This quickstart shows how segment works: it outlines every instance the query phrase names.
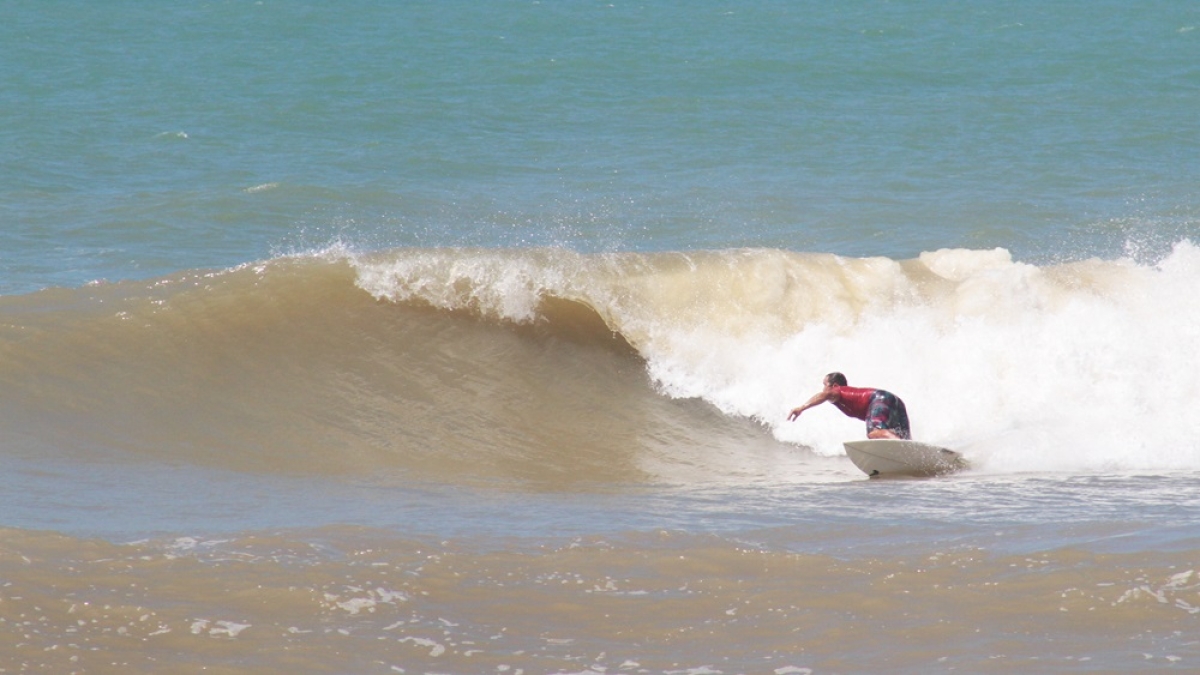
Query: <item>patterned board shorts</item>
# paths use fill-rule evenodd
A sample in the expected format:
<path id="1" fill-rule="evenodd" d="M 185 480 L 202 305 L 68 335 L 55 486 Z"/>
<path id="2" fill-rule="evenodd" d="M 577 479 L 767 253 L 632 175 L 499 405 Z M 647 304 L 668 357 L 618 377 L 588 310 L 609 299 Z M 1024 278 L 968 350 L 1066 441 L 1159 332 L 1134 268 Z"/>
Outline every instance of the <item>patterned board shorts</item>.
<path id="1" fill-rule="evenodd" d="M 866 418 L 866 427 L 868 434 L 875 429 L 887 429 L 892 431 L 902 438 L 907 439 L 911 438 L 910 425 L 904 403 L 895 395 L 887 391 L 879 390 L 871 397 Z"/>

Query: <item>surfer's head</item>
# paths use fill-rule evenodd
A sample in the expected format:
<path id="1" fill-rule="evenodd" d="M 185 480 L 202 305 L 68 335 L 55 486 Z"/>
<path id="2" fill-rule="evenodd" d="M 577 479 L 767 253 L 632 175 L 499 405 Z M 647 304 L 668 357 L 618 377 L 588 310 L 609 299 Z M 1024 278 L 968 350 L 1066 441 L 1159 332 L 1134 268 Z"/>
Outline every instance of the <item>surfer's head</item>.
<path id="1" fill-rule="evenodd" d="M 825 386 L 847 386 L 847 380 L 844 374 L 837 372 L 832 372 L 825 376 L 824 381 Z"/>

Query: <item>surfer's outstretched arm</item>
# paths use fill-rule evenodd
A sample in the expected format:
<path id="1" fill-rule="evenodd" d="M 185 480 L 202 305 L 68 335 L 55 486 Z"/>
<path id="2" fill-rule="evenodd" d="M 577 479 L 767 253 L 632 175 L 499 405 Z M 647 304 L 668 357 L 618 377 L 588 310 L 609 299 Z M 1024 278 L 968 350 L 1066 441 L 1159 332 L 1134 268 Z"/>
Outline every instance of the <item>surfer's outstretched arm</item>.
<path id="1" fill-rule="evenodd" d="M 792 409 L 788 417 L 788 421 L 793 421 L 799 417 L 804 411 L 821 404 L 831 399 L 833 395 L 829 389 L 824 389 L 813 396 L 807 402 L 800 406 Z"/>

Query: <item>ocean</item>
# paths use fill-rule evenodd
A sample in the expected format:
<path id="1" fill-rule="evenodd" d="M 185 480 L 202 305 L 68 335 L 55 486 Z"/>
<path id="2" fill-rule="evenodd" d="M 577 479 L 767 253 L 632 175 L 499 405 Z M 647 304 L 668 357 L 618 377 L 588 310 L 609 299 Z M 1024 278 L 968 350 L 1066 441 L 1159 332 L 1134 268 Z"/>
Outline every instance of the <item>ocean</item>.
<path id="1" fill-rule="evenodd" d="M 747 2 L 256 0 L 144 3 L 7 0 L 0 26 L 0 673 L 670 674 L 1065 673 L 1195 672 L 1200 662 L 1200 309 L 1200 4 L 1178 2 Z M 847 459 L 841 443 L 864 436 L 863 424 L 826 405 L 787 420 L 833 370 L 903 398 L 917 439 L 960 450 L 970 469 L 925 480 L 870 480 Z"/>

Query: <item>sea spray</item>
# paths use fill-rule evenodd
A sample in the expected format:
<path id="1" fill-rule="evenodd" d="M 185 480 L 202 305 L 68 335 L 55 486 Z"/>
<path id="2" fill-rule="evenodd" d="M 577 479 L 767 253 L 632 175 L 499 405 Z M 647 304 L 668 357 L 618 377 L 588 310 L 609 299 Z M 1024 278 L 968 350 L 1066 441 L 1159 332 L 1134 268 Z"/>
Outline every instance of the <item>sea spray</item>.
<path id="1" fill-rule="evenodd" d="M 672 397 L 703 399 L 725 413 L 759 420 L 778 438 L 828 455 L 841 454 L 841 441 L 862 435 L 862 425 L 830 408 L 814 410 L 796 422 L 785 422 L 786 412 L 818 388 L 824 372 L 844 370 L 853 384 L 888 388 L 906 399 L 918 438 L 969 450 L 981 471 L 1082 471 L 1182 469 L 1200 462 L 1200 452 L 1178 420 L 1178 408 L 1200 403 L 1195 346 L 1200 328 L 1200 304 L 1191 293 L 1200 283 L 1200 249 L 1184 240 L 1160 264 L 1091 260 L 1042 267 L 1014 261 L 1006 250 L 939 250 L 909 260 L 865 259 L 755 249 L 647 254 L 582 255 L 567 251 L 395 251 L 357 262 L 359 284 L 377 297 L 522 322 L 537 322 L 539 301 L 564 297 L 587 305 L 638 350 L 659 390 Z"/>

